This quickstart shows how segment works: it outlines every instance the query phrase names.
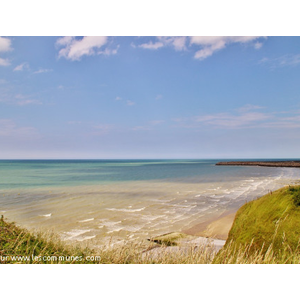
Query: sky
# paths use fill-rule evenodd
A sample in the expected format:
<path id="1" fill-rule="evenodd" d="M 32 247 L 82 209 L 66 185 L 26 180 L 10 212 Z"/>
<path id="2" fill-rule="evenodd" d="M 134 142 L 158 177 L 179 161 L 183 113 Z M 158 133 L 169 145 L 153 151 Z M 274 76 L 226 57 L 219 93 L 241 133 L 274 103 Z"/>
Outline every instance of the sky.
<path id="1" fill-rule="evenodd" d="M 259 36 L 209 37 L 140 37 L 134 36 L 92 37 L 63 37 L 9 36 L 0 38 L 0 159 L 130 159 L 185 158 L 189 159 L 224 158 L 299 158 L 300 137 L 300 37 Z"/>

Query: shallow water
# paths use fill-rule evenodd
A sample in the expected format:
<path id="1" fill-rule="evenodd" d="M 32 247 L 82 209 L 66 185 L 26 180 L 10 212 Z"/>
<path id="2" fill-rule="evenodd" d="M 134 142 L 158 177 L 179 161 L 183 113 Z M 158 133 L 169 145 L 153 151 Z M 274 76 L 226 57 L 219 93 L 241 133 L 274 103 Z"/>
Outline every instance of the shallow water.
<path id="1" fill-rule="evenodd" d="M 96 245 L 106 244 L 113 237 L 114 242 L 126 240 L 143 239 L 163 233 L 185 229 L 227 211 L 239 208 L 244 203 L 285 185 L 297 182 L 300 177 L 300 169 L 292 168 L 274 168 L 231 166 L 214 166 L 217 161 L 209 160 L 108 160 L 104 161 L 0 161 L 0 211 L 9 219 L 31 229 L 56 231 L 63 239 L 70 241 L 87 241 Z"/>

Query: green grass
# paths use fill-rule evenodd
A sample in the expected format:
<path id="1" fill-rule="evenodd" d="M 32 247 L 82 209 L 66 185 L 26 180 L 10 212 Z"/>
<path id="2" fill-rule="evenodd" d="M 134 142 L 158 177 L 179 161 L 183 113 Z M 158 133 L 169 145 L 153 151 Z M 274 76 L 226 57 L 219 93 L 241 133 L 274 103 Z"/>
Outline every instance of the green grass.
<path id="1" fill-rule="evenodd" d="M 289 188 L 289 192 L 293 195 L 293 199 L 294 203 L 296 206 L 300 206 L 300 189 L 299 185 L 298 187 L 291 186 L 293 187 L 290 186 Z"/>
<path id="2" fill-rule="evenodd" d="M 229 233 L 228 238 L 224 247 L 215 258 L 215 262 L 220 263 L 227 260 L 229 255 L 233 261 L 244 252 L 246 258 L 258 256 L 267 258 L 271 256 L 275 263 L 291 263 L 299 260 L 300 250 L 300 207 L 298 203 L 298 198 L 300 194 L 300 186 L 293 187 L 285 187 L 246 204 L 239 209 L 237 213 L 232 227 Z"/>
<path id="3" fill-rule="evenodd" d="M 1 216 L 0 223 L 0 263 L 75 263 L 80 263 L 80 257 L 82 261 L 87 256 L 93 255 L 93 251 L 87 248 L 83 248 L 67 245 L 61 241 L 54 235 L 47 235 L 40 233 L 34 234 L 17 226 L 13 223 L 7 222 Z M 62 260 L 58 260 L 60 256 Z M 56 256 L 57 260 L 54 260 Z M 85 263 L 90 263 L 86 261 Z"/>
<path id="4" fill-rule="evenodd" d="M 160 236 L 154 237 L 156 238 L 149 239 L 149 241 L 152 241 L 158 244 L 168 246 L 177 246 L 181 239 L 182 239 L 188 236 L 187 235 L 183 233 L 175 232 L 171 232 L 173 233 L 168 233 Z"/>

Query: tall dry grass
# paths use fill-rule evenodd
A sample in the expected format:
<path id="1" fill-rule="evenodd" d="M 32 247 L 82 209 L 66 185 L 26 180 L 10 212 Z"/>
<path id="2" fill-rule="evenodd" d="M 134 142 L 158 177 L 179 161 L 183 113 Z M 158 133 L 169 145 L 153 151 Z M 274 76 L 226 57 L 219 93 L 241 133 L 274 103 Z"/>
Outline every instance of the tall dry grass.
<path id="1" fill-rule="evenodd" d="M 0 258 L 0 263 L 53 264 L 131 264 L 300 264 L 300 241 L 296 249 L 289 246 L 283 235 L 282 242 L 282 246 L 279 251 L 277 244 L 275 249 L 273 243 L 268 246 L 263 245 L 260 249 L 255 249 L 253 241 L 249 244 L 243 245 L 237 245 L 234 241 L 230 241 L 217 253 L 212 245 L 184 246 L 174 246 L 168 247 L 164 245 L 158 245 L 154 243 L 138 242 L 128 242 L 121 245 L 115 245 L 111 244 L 95 249 L 74 244 L 68 244 L 60 240 L 57 235 L 49 233 L 32 233 L 13 224 L 0 219 Z M 68 257 L 68 260 L 53 260 L 45 261 L 32 259 L 33 257 L 62 257 L 60 256 Z M 30 257 L 31 259 L 27 260 L 22 261 L 3 260 L 3 257 L 13 257 L 11 256 Z M 88 260 L 87 257 L 98 258 L 93 260 Z M 79 257 L 83 258 L 80 261 L 75 259 Z"/>

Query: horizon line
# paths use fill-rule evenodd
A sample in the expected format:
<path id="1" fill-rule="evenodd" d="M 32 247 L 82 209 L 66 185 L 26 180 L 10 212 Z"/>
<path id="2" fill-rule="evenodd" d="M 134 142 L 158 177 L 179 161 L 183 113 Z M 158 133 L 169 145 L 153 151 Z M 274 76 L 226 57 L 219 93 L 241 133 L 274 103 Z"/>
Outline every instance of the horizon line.
<path id="1" fill-rule="evenodd" d="M 294 158 L 288 157 L 267 157 L 269 158 L 263 157 L 258 157 L 252 158 L 248 157 L 238 158 L 230 157 L 232 158 L 0 158 L 0 162 L 2 160 L 232 160 L 230 159 L 236 160 L 238 159 L 243 160 L 247 159 L 251 160 L 256 159 L 268 159 L 266 160 L 273 159 L 277 160 L 279 159 L 288 160 L 299 159 L 300 161 L 300 157 L 292 157 Z"/>

